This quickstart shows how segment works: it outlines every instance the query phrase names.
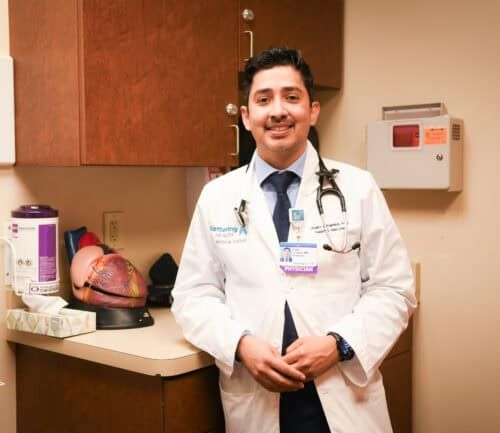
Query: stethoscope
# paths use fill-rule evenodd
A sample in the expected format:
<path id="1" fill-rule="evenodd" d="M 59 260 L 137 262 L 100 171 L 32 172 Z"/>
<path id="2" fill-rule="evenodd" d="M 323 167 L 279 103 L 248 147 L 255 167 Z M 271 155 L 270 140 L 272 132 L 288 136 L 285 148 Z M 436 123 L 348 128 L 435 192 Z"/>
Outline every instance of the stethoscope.
<path id="1" fill-rule="evenodd" d="M 323 249 L 336 253 L 345 254 L 360 248 L 360 243 L 356 242 L 349 248 L 347 248 L 348 239 L 347 232 L 347 216 L 345 198 L 338 185 L 335 178 L 339 171 L 338 169 L 328 169 L 318 152 L 319 166 L 319 171 L 317 172 L 319 184 L 316 195 L 316 204 L 328 242 L 323 245 Z M 324 210 L 322 201 L 323 197 L 330 194 L 336 196 L 339 200 L 342 217 L 343 240 L 340 249 L 336 247 L 331 237 L 324 218 Z M 246 209 L 247 201 L 244 196 L 241 200 L 238 208 L 234 208 L 235 214 L 238 222 L 241 227 L 245 228 L 247 216 Z M 253 158 L 251 162 L 247 167 L 246 172 L 251 175 L 254 170 L 249 168 L 253 165 Z M 325 182 L 330 183 L 329 187 L 324 186 Z"/>

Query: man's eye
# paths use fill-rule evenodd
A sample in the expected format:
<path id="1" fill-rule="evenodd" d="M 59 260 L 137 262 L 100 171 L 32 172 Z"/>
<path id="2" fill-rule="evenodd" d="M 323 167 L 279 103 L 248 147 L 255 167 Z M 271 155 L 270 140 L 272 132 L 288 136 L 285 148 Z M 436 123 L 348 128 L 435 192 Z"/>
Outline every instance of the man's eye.
<path id="1" fill-rule="evenodd" d="M 286 99 L 289 101 L 294 102 L 298 101 L 299 99 L 298 95 L 292 94 L 288 95 L 287 95 Z"/>
<path id="2" fill-rule="evenodd" d="M 270 99 L 267 97 L 259 97 L 257 100 L 257 104 L 261 105 L 266 104 L 268 103 Z"/>

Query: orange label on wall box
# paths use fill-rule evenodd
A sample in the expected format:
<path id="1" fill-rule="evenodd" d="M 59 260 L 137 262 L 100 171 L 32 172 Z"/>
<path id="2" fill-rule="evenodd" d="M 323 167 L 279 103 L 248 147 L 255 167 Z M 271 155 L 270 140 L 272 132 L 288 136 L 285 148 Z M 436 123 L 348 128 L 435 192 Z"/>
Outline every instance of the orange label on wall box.
<path id="1" fill-rule="evenodd" d="M 447 128 L 442 127 L 440 128 L 424 128 L 424 144 L 432 145 L 435 144 L 447 144 Z"/>

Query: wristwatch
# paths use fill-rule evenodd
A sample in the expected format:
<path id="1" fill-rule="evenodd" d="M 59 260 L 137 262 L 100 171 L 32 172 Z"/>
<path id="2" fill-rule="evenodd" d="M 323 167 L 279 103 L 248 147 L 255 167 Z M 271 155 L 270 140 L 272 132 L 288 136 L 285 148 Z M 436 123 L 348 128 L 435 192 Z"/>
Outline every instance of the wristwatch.
<path id="1" fill-rule="evenodd" d="M 355 353 L 352 347 L 348 344 L 346 340 L 345 340 L 338 334 L 334 332 L 330 332 L 327 334 L 335 338 L 338 352 L 340 357 L 340 362 L 351 360 L 354 357 Z"/>

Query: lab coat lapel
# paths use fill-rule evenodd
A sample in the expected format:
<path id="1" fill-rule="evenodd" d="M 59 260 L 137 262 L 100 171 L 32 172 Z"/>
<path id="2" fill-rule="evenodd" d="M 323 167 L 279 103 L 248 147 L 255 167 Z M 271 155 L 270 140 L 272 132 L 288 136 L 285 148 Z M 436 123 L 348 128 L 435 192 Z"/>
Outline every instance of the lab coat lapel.
<path id="1" fill-rule="evenodd" d="M 310 142 L 308 142 L 306 158 L 303 174 L 296 202 L 295 207 L 301 209 L 309 209 L 310 200 L 309 196 L 317 191 L 318 185 L 318 177 L 315 173 L 319 170 L 318 155 Z"/>
<path id="2" fill-rule="evenodd" d="M 278 253 L 279 245 L 277 234 L 274 225 L 264 194 L 254 174 L 252 182 L 251 194 L 248 207 L 249 222 L 249 231 L 254 231 L 266 247 L 268 248 L 272 255 L 278 261 L 279 257 Z"/>
<path id="3" fill-rule="evenodd" d="M 277 262 L 279 260 L 278 251 L 278 238 L 270 212 L 263 192 L 258 182 L 254 172 L 255 156 L 255 151 L 252 159 L 245 173 L 245 177 L 243 183 L 241 196 L 246 202 L 246 221 L 248 225 L 248 230 L 251 237 L 254 233 L 257 238 L 257 241 L 261 242 L 270 252 Z"/>

